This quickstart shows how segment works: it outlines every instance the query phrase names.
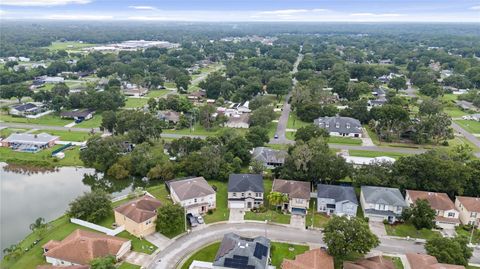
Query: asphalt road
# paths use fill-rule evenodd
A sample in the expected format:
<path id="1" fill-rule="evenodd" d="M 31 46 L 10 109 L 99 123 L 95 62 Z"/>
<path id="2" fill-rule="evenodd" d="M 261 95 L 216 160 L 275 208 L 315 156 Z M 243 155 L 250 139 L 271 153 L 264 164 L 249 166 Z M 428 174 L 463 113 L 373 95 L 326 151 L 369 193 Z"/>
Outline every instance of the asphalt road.
<path id="1" fill-rule="evenodd" d="M 455 132 L 457 132 L 461 134 L 468 140 L 478 148 L 480 148 L 480 140 L 476 137 L 464 129 L 459 125 L 456 123 L 452 121 L 452 128 L 453 128 Z M 475 155 L 478 157 L 480 157 L 480 152 L 476 152 Z"/>
<path id="2" fill-rule="evenodd" d="M 223 223 L 208 226 L 203 229 L 194 231 L 187 235 L 181 237 L 174 241 L 162 251 L 157 254 L 150 265 L 145 268 L 152 269 L 171 269 L 176 268 L 182 260 L 204 246 L 222 239 L 224 234 L 232 232 L 248 237 L 265 236 L 273 241 L 288 242 L 299 244 L 307 244 L 315 247 L 324 246 L 323 235 L 321 231 L 301 230 L 283 226 L 259 223 Z M 424 253 L 425 251 L 422 244 L 416 244 L 412 241 L 385 238 L 381 238 L 381 245 L 374 250 L 385 252 L 383 253 L 402 254 L 409 252 L 415 252 Z"/>

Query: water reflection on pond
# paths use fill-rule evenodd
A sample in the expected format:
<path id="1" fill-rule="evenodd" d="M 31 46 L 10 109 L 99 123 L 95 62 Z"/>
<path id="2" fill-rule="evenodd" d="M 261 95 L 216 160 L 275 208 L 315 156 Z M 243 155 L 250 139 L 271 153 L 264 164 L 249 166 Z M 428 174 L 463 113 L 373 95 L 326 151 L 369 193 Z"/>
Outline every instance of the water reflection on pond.
<path id="1" fill-rule="evenodd" d="M 132 180 L 125 180 L 121 181 L 105 179 L 101 174 L 96 174 L 94 169 L 70 167 L 64 167 L 53 169 L 48 169 L 9 165 L 0 162 L 0 245 L 4 248 L 21 240 L 30 232 L 29 225 L 38 217 L 42 217 L 49 221 L 59 217 L 66 211 L 69 203 L 84 192 L 99 188 L 111 193 L 114 197 L 126 194 L 131 191 L 133 187 Z"/>

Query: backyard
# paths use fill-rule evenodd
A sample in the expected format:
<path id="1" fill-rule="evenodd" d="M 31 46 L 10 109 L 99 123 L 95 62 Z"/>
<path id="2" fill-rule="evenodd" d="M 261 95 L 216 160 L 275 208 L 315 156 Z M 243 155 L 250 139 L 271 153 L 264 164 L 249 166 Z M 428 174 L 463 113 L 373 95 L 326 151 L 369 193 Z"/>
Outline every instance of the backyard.
<path id="1" fill-rule="evenodd" d="M 62 159 L 57 159 L 51 156 L 52 151 L 61 147 L 61 145 L 55 145 L 54 147 L 42 150 L 36 153 L 23 152 L 13 151 L 12 149 L 4 147 L 0 147 L 0 161 L 8 163 L 19 164 L 26 164 L 36 166 L 48 167 L 63 166 L 82 166 L 83 162 L 80 160 L 79 153 L 80 152 L 79 147 L 72 147 L 64 151 L 66 157 Z"/>
<path id="2" fill-rule="evenodd" d="M 205 214 L 204 219 L 207 224 L 210 223 L 228 220 L 229 216 L 229 210 L 227 206 L 228 205 L 227 198 L 228 192 L 227 187 L 227 183 L 222 181 L 216 181 L 210 180 L 208 183 L 212 186 L 216 186 L 216 209 L 210 214 Z"/>

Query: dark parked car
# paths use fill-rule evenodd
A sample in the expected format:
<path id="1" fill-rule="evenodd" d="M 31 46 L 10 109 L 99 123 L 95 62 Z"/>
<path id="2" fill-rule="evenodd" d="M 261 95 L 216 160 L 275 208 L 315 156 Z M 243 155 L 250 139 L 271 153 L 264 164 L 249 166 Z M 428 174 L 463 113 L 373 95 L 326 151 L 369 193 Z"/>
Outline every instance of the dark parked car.
<path id="1" fill-rule="evenodd" d="M 190 213 L 189 212 L 186 216 L 186 219 L 189 226 L 194 227 L 198 226 L 199 224 L 196 218 L 197 217 L 195 217 Z"/>

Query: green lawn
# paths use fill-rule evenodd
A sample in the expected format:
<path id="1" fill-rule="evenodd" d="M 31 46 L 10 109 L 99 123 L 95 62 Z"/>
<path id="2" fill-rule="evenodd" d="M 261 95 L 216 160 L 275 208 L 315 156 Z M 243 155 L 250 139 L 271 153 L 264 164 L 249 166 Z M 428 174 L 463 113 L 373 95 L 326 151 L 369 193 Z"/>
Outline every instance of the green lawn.
<path id="1" fill-rule="evenodd" d="M 0 161 L 10 163 L 23 164 L 27 164 L 37 166 L 45 167 L 66 166 L 82 166 L 83 164 L 79 157 L 79 147 L 74 147 L 64 151 L 65 155 L 65 159 L 58 160 L 55 158 L 51 157 L 51 152 L 56 149 L 62 146 L 60 145 L 55 145 L 54 147 L 43 150 L 36 153 L 18 152 L 5 147 L 0 147 Z"/>
<path id="2" fill-rule="evenodd" d="M 328 138 L 328 143 L 337 144 L 345 144 L 356 145 L 360 145 L 362 144 L 362 140 L 357 138 L 344 137 L 340 137 L 332 136 Z"/>
<path id="3" fill-rule="evenodd" d="M 410 236 L 408 237 L 412 238 L 430 239 L 441 235 L 439 233 L 431 230 L 425 229 L 417 230 L 412 224 L 406 223 L 402 223 L 404 224 L 391 225 L 387 224 L 385 226 L 387 234 L 393 236 L 405 237 Z"/>
<path id="4" fill-rule="evenodd" d="M 305 126 L 312 124 L 314 123 L 305 122 L 301 120 L 297 117 L 295 112 L 291 112 L 289 115 L 289 118 L 287 124 L 287 129 L 298 129 Z"/>
<path id="5" fill-rule="evenodd" d="M 309 250 L 309 247 L 305 245 L 298 245 L 286 243 L 281 243 L 273 242 L 271 245 L 271 264 L 276 267 L 279 268 L 284 259 L 289 259 L 291 260 L 296 258 L 294 257 L 305 252 Z"/>
<path id="6" fill-rule="evenodd" d="M 176 84 L 173 82 L 165 82 L 164 85 L 164 87 L 169 88 L 177 89 L 176 88 Z"/>
<path id="7" fill-rule="evenodd" d="M 267 198 L 272 189 L 273 181 L 271 180 L 264 180 L 264 198 L 266 203 L 265 206 L 270 209 L 263 213 L 247 212 L 245 214 L 245 220 L 250 220 L 263 221 L 267 220 L 270 222 L 285 224 L 289 224 L 290 222 L 291 215 L 290 214 L 286 214 L 269 208 Z"/>
<path id="8" fill-rule="evenodd" d="M 471 232 L 464 229 L 463 230 L 463 226 L 459 226 L 455 228 L 458 235 L 461 235 L 467 237 L 469 240 L 472 234 Z M 476 229 L 473 234 L 472 241 L 472 243 L 476 244 L 480 244 L 480 230 L 478 229 Z"/>
<path id="9" fill-rule="evenodd" d="M 124 262 L 117 268 L 120 269 L 139 269 L 142 267 L 137 265 L 136 265 L 125 262 Z"/>
<path id="10" fill-rule="evenodd" d="M 102 119 L 102 115 L 100 114 L 95 114 L 91 119 L 84 121 L 83 121 L 79 124 L 78 124 L 73 127 L 84 128 L 97 128 L 101 125 Z"/>
<path id="11" fill-rule="evenodd" d="M 5 114 L 1 113 L 3 114 L 0 114 L 0 121 L 8 122 L 21 123 L 25 123 L 43 125 L 60 126 L 64 126 L 72 122 L 72 120 L 68 120 L 60 118 L 59 116 L 53 113 L 39 117 L 41 118 L 32 119 L 21 117 L 14 117 L 10 115 Z"/>
<path id="12" fill-rule="evenodd" d="M 203 217 L 206 223 L 210 223 L 228 220 L 229 216 L 228 202 L 228 198 L 227 183 L 222 181 L 216 181 L 210 180 L 208 183 L 212 186 L 216 186 L 216 208 L 212 214 L 207 214 Z"/>
<path id="13" fill-rule="evenodd" d="M 453 118 L 457 118 L 466 115 L 470 114 L 464 111 L 460 108 L 452 103 L 444 108 L 444 112 Z"/>
<path id="14" fill-rule="evenodd" d="M 19 243 L 22 249 L 31 248 L 18 258 L 14 260 L 7 261 L 3 260 L 2 259 L 1 268 L 8 269 L 34 269 L 38 265 L 46 263 L 41 246 L 51 240 L 62 240 L 76 229 L 89 230 L 88 228 L 82 227 L 78 225 L 70 223 L 67 216 L 63 216 L 56 220 L 50 222 L 50 227 L 49 231 L 45 234 L 38 244 L 32 247 L 31 246 L 34 240 L 40 239 L 38 235 L 34 233 L 32 233 Z"/>
<path id="15" fill-rule="evenodd" d="M 214 243 L 209 245 L 201 249 L 196 252 L 185 261 L 181 268 L 184 269 L 188 269 L 191 264 L 194 260 L 208 262 L 213 262 L 215 258 L 217 252 L 220 246 L 221 242 L 216 242 Z"/>
<path id="16" fill-rule="evenodd" d="M 138 252 L 149 254 L 151 254 L 158 248 L 146 240 L 144 240 L 140 239 L 132 235 L 126 231 L 123 231 L 117 235 L 117 237 L 121 237 L 132 241 L 132 250 Z"/>
<path id="17" fill-rule="evenodd" d="M 67 41 L 65 42 L 52 42 L 52 44 L 46 48 L 50 50 L 72 50 L 95 46 L 95 44 L 91 43 L 82 43 L 75 41 Z"/>
<path id="18" fill-rule="evenodd" d="M 383 256 L 385 259 L 390 259 L 394 263 L 395 269 L 404 269 L 404 266 L 400 258 L 397 257 Z"/>
<path id="19" fill-rule="evenodd" d="M 171 204 L 172 202 L 170 198 L 169 199 L 169 194 L 166 188 L 165 184 L 160 184 L 155 186 L 149 187 L 148 186 L 147 191 L 164 204 Z"/>
<path id="20" fill-rule="evenodd" d="M 461 127 L 470 133 L 475 134 L 480 134 L 480 122 L 471 120 L 455 120 L 455 123 L 459 124 Z"/>
<path id="21" fill-rule="evenodd" d="M 279 267 L 283 261 L 283 259 L 294 259 L 296 255 L 302 254 L 310 248 L 304 245 L 298 245 L 283 243 L 271 242 L 271 261 L 272 265 Z M 217 243 L 210 244 L 194 253 L 190 258 L 185 261 L 181 268 L 184 269 L 188 269 L 191 264 L 194 260 L 209 262 L 213 261 L 220 246 L 221 242 L 215 242 Z"/>
<path id="22" fill-rule="evenodd" d="M 410 155 L 411 154 L 392 152 L 383 152 L 373 151 L 353 150 L 349 150 L 349 154 L 352 156 L 365 157 L 369 157 L 371 158 L 383 156 L 391 157 L 396 159 L 401 157 Z"/>
<path id="23" fill-rule="evenodd" d="M 330 219 L 330 217 L 323 213 L 321 213 L 317 212 L 316 203 L 316 199 L 314 202 L 313 198 L 310 202 L 309 211 L 307 216 L 306 217 L 306 226 L 311 228 L 312 224 L 312 214 L 313 216 L 313 227 L 316 228 L 321 228 L 325 227 L 325 226 Z"/>
<path id="24" fill-rule="evenodd" d="M 82 142 L 87 140 L 92 136 L 90 133 L 86 132 L 65 131 L 56 130 L 38 130 L 36 131 L 32 132 L 36 134 L 43 133 L 47 133 L 51 135 L 58 136 L 60 137 L 60 140 L 65 141 L 71 141 Z"/>
<path id="25" fill-rule="evenodd" d="M 190 128 L 187 128 L 178 130 L 168 129 L 162 130 L 162 133 L 171 134 L 193 135 L 197 135 L 212 136 L 218 134 L 222 129 L 226 129 L 227 128 L 220 127 L 216 127 L 206 130 L 203 126 L 198 123 L 197 122 L 194 126 L 193 132 Z"/>
<path id="26" fill-rule="evenodd" d="M 10 128 L 5 128 L 0 130 L 0 136 L 1 138 L 5 138 L 12 134 L 13 133 L 22 133 L 28 130 L 26 129 Z"/>
<path id="27" fill-rule="evenodd" d="M 447 102 L 452 102 L 457 100 L 458 99 L 458 95 L 452 94 L 445 94 L 441 97 L 442 101 Z"/>
<path id="28" fill-rule="evenodd" d="M 148 102 L 149 99 L 147 98 L 138 98 L 128 97 L 125 103 L 125 108 L 141 108 L 145 106 Z"/>

